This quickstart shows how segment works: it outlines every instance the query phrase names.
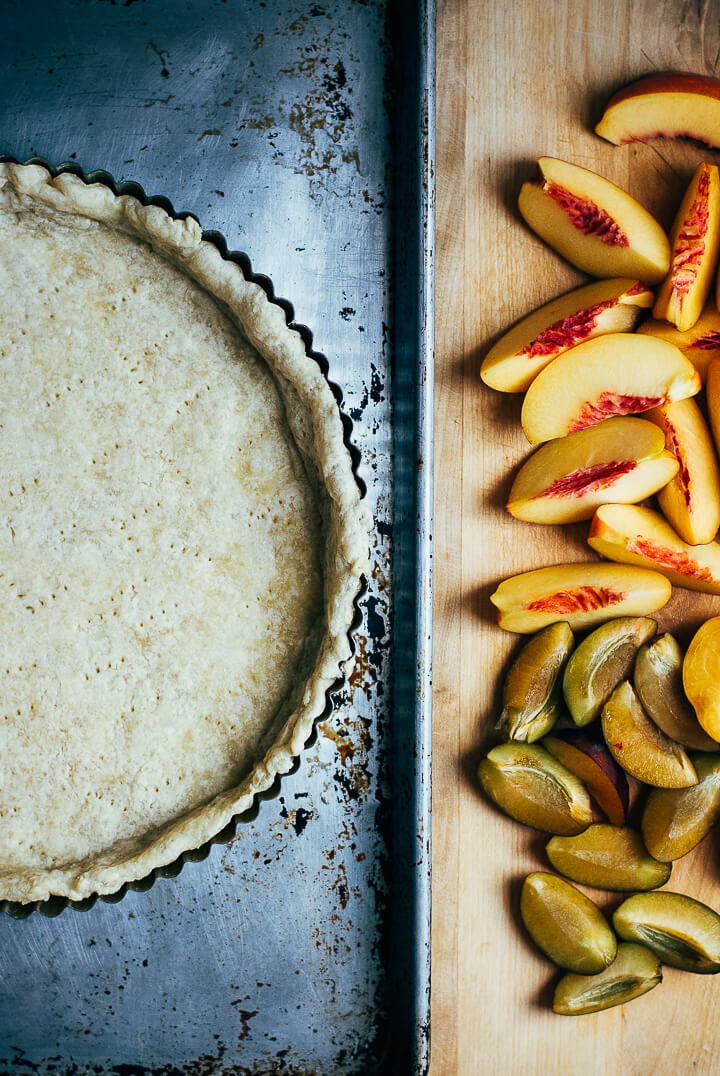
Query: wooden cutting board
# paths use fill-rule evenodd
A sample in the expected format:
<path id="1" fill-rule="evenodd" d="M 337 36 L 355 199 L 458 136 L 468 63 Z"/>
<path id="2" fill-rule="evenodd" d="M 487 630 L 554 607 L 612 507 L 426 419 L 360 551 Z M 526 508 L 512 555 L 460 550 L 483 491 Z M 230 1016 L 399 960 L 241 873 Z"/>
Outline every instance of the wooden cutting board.
<path id="1" fill-rule="evenodd" d="M 625 82 L 660 68 L 714 74 L 720 57 L 720 3 L 671 0 L 516 0 L 503 4 L 482 0 L 445 0 L 438 13 L 437 174 L 436 565 L 433 828 L 432 1073 L 470 1076 L 560 1073 L 564 1076 L 705 1074 L 720 1073 L 720 977 L 694 976 L 667 969 L 664 982 L 646 997 L 600 1014 L 573 1018 L 555 1016 L 549 1008 L 558 974 L 533 948 L 519 927 L 519 885 L 528 872 L 545 867 L 543 838 L 493 811 L 478 791 L 474 772 L 483 750 L 492 744 L 501 675 L 521 639 L 498 629 L 488 597 L 501 578 L 539 566 L 592 557 L 584 542 L 588 526 L 545 527 L 512 521 L 503 508 L 513 474 L 530 451 L 519 427 L 520 398 L 492 392 L 479 381 L 480 362 L 487 348 L 513 321 L 585 279 L 526 229 L 517 212 L 517 193 L 538 155 L 552 154 L 597 171 L 637 197 L 667 229 L 698 161 L 720 162 L 720 154 L 691 143 L 660 141 L 613 148 L 592 132 L 609 94 Z M 669 886 L 720 908 L 720 873 L 717 835 L 675 865 Z M 661 628 L 674 627 L 684 643 L 703 619 L 720 612 L 720 600 L 677 590 L 658 618 Z M 594 893 L 608 909 L 620 901 Z"/>

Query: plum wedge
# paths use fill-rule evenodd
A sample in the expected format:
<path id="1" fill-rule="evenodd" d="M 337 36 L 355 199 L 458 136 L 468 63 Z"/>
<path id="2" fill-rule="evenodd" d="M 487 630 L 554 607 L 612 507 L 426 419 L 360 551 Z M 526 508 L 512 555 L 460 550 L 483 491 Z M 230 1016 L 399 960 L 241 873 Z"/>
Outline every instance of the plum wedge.
<path id="1" fill-rule="evenodd" d="M 708 543 L 714 538 L 720 525 L 720 474 L 712 436 L 698 405 L 692 398 L 666 404 L 647 412 L 647 418 L 658 425 L 665 435 L 665 448 L 678 460 L 678 471 L 658 495 L 658 502 L 666 518 L 683 540 L 693 545 Z"/>
<path id="2" fill-rule="evenodd" d="M 636 277 L 648 284 L 658 283 L 666 276 L 670 263 L 670 247 L 665 233 L 652 215 L 628 194 L 604 178 L 589 170 L 555 158 L 540 157 L 536 175 L 522 186 L 519 197 L 519 209 L 527 224 L 554 249 L 579 269 L 601 278 L 620 276 Z"/>
<path id="3" fill-rule="evenodd" d="M 593 426 L 610 417 L 641 413 L 666 403 L 691 397 L 700 390 L 701 380 L 694 366 L 675 346 L 666 341 L 647 336 L 619 333 L 586 341 L 557 358 L 538 375 L 528 389 L 522 406 L 521 421 L 527 440 L 536 444 Z"/>
<path id="4" fill-rule="evenodd" d="M 616 145 L 655 138 L 670 138 L 687 137 L 715 146 L 720 146 L 720 81 L 712 77 L 682 72 L 669 71 L 655 73 L 626 85 L 611 97 L 595 130 L 598 135 Z"/>
<path id="5" fill-rule="evenodd" d="M 501 583 L 489 599 L 499 611 L 499 625 L 507 630 L 523 633 L 533 632 L 557 621 L 566 621 L 572 630 L 587 628 L 617 616 L 645 616 L 664 606 L 670 597 L 671 585 L 662 574 L 640 568 L 595 562 L 573 563 L 538 569 L 508 578 Z"/>
<path id="6" fill-rule="evenodd" d="M 649 335 L 666 340 L 678 347 L 696 368 L 703 382 L 705 382 L 708 367 L 712 359 L 720 357 L 720 316 L 713 300 L 709 300 L 694 325 L 682 333 L 674 326 L 663 320 L 648 319 L 639 326 L 637 333 L 643 335 Z"/>
<path id="7" fill-rule="evenodd" d="M 591 518 L 597 507 L 608 502 L 633 503 L 644 499 L 665 486 L 677 473 L 679 465 L 674 455 L 665 449 L 665 438 L 656 424 L 638 417 L 615 417 L 582 431 L 545 443 L 525 463 L 517 475 L 510 492 L 507 508 L 511 515 L 522 520 L 550 524 L 571 523 Z"/>
<path id="8" fill-rule="evenodd" d="M 603 735 L 613 757 L 629 774 L 648 785 L 664 788 L 682 788 L 697 784 L 698 780 L 696 772 L 687 754 L 682 747 L 668 737 L 647 717 L 629 681 L 623 681 L 614 691 L 603 707 L 602 716 Z"/>
<path id="9" fill-rule="evenodd" d="M 630 332 L 636 326 L 642 309 L 653 305 L 653 294 L 641 281 L 627 278 L 599 281 L 574 290 L 546 304 L 518 322 L 487 353 L 481 367 L 481 379 L 490 387 L 500 391 L 513 393 L 525 391 L 536 375 L 556 357 L 584 340 L 612 332 Z"/>
<path id="10" fill-rule="evenodd" d="M 698 166 L 678 211 L 670 234 L 671 260 L 669 271 L 659 290 L 653 310 L 654 319 L 663 318 L 675 325 L 681 332 L 687 330 L 695 324 L 706 301 L 717 264 L 720 239 L 720 177 L 717 166 L 702 161 Z"/>
<path id="11" fill-rule="evenodd" d="M 661 573 L 673 584 L 689 589 L 714 594 L 720 594 L 720 544 L 713 542 L 693 547 L 682 540 L 659 513 L 647 508 L 633 505 L 606 504 L 597 510 L 590 528 L 588 543 L 598 553 L 617 563 L 646 567 Z"/>

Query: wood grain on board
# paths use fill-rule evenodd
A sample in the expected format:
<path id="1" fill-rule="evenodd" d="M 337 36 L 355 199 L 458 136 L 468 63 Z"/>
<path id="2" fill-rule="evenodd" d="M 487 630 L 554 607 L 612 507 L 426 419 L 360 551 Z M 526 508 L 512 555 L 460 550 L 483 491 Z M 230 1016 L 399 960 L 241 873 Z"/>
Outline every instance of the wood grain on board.
<path id="1" fill-rule="evenodd" d="M 597 1015 L 571 1018 L 552 1015 L 550 1004 L 557 973 L 535 952 L 518 925 L 519 884 L 528 871 L 544 868 L 544 839 L 498 814 L 478 793 L 474 775 L 479 756 L 492 743 L 502 674 L 521 639 L 498 629 L 488 597 L 501 578 L 544 565 L 593 558 L 584 541 L 588 526 L 546 527 L 513 521 L 502 508 L 514 473 L 530 451 L 519 427 L 520 397 L 491 392 L 479 380 L 480 360 L 491 343 L 515 320 L 587 278 L 562 261 L 525 227 L 516 210 L 518 189 L 539 155 L 555 155 L 597 171 L 630 192 L 668 227 L 698 160 L 720 163 L 720 153 L 688 143 L 662 141 L 613 148 L 592 133 L 606 98 L 622 84 L 657 68 L 716 73 L 720 51 L 720 1 L 689 3 L 655 0 L 517 0 L 503 5 L 485 0 L 441 0 L 438 13 L 437 88 L 437 346 L 433 840 L 432 1076 L 520 1076 L 560 1072 L 565 1076 L 703 1074 L 720 1073 L 720 977 L 692 976 L 668 969 L 663 983 L 644 998 Z M 686 892 L 720 908 L 720 839 L 713 835 L 675 868 L 668 888 Z M 678 590 L 657 617 L 662 628 L 673 626 L 685 643 L 699 622 L 720 611 L 720 600 Z M 605 908 L 619 901 L 594 893 Z"/>

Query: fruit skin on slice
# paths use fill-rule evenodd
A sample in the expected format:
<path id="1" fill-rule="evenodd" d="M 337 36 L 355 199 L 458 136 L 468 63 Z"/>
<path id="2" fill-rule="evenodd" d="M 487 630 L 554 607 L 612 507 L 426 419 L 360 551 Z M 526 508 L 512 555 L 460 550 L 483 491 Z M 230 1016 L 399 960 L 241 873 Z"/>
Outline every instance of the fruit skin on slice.
<path id="1" fill-rule="evenodd" d="M 720 357 L 710 361 L 707 371 L 706 384 L 706 399 L 710 424 L 716 449 L 720 453 Z"/>
<path id="2" fill-rule="evenodd" d="M 646 567 L 662 573 L 673 585 L 712 594 L 720 594 L 720 545 L 714 542 L 694 547 L 682 541 L 662 516 L 654 510 L 635 505 L 606 504 L 597 510 L 590 527 L 588 543 L 595 551 L 615 562 Z"/>
<path id="3" fill-rule="evenodd" d="M 670 263 L 670 250 L 667 236 L 652 215 L 626 192 L 592 171 L 552 157 L 541 157 L 538 161 L 537 175 L 522 185 L 518 202 L 520 213 L 531 228 L 554 249 L 578 268 L 596 277 L 636 277 L 647 284 L 659 283 L 667 274 Z"/>
<path id="4" fill-rule="evenodd" d="M 588 793 L 580 781 L 548 752 L 538 745 L 511 742 L 493 748 L 479 764 L 478 775 L 484 791 L 497 806 L 516 821 L 545 832 L 568 835 L 582 832 L 592 821 L 592 810 Z"/>
<path id="5" fill-rule="evenodd" d="M 617 617 L 595 629 L 576 647 L 565 668 L 563 680 L 563 691 L 568 709 L 576 725 L 585 726 L 599 715 L 603 706 L 620 682 L 630 675 L 639 648 L 656 634 L 657 623 L 649 617 Z"/>
<path id="6" fill-rule="evenodd" d="M 695 710 L 700 726 L 715 740 L 720 742 L 720 617 L 713 617 L 706 621 L 695 634 L 687 650 L 683 664 L 683 685 L 687 698 Z"/>
<path id="7" fill-rule="evenodd" d="M 647 418 L 656 423 L 665 435 L 665 447 L 677 459 L 679 466 L 677 474 L 658 494 L 658 502 L 668 521 L 685 541 L 693 545 L 706 544 L 714 538 L 720 525 L 720 472 L 710 431 L 695 400 L 687 399 L 667 404 L 647 412 Z"/>
<path id="8" fill-rule="evenodd" d="M 655 138 L 670 138 L 689 137 L 712 146 L 720 146 L 720 81 L 712 77 L 683 72 L 657 72 L 626 85 L 611 97 L 595 130 L 599 136 L 616 145 Z"/>
<path id="9" fill-rule="evenodd" d="M 698 319 L 709 292 L 720 249 L 720 177 L 717 166 L 702 162 L 698 165 L 677 214 L 670 233 L 671 253 L 670 269 L 658 292 L 653 311 L 654 319 L 664 318 L 682 331 L 690 329 Z"/>
<path id="10" fill-rule="evenodd" d="M 479 374 L 486 385 L 500 391 L 514 393 L 525 391 L 539 371 L 560 354 L 584 340 L 607 333 L 632 331 L 637 323 L 641 309 L 652 306 L 654 295 L 646 286 L 636 279 L 622 278 L 600 281 L 578 288 L 548 303 L 524 318 L 503 335 L 485 356 Z"/>
<path id="11" fill-rule="evenodd" d="M 553 837 L 546 846 L 546 853 L 551 864 L 559 873 L 579 884 L 611 891 L 647 891 L 664 885 L 670 878 L 672 865 L 658 862 L 648 853 L 638 832 L 629 826 L 620 827 L 605 823 L 593 823 L 578 835 Z"/>
<path id="12" fill-rule="evenodd" d="M 679 465 L 673 454 L 665 449 L 665 439 L 656 424 L 638 417 L 616 417 L 607 419 L 598 425 L 545 443 L 527 460 L 518 473 L 510 492 L 507 509 L 514 517 L 526 521 L 550 524 L 577 522 L 591 517 L 597 507 L 609 501 L 616 503 L 633 503 L 644 499 L 663 487 L 676 475 Z"/>
<path id="13" fill-rule="evenodd" d="M 618 936 L 628 942 L 636 942 L 649 947 L 665 965 L 697 974 L 717 974 L 720 970 L 720 916 L 708 906 L 685 895 L 671 892 L 635 894 L 622 903 L 613 914 L 613 924 Z"/>
<path id="14" fill-rule="evenodd" d="M 663 339 L 677 346 L 695 367 L 704 384 L 709 363 L 715 358 L 720 358 L 720 316 L 712 299 L 707 303 L 694 325 L 684 332 L 680 332 L 676 327 L 664 321 L 649 319 L 641 324 L 636 332 L 642 335 L 649 335 Z"/>
<path id="15" fill-rule="evenodd" d="M 602 711 L 602 726 L 604 738 L 613 757 L 630 775 L 651 786 L 665 788 L 682 788 L 697 784 L 698 778 L 692 763 L 683 748 L 662 733 L 646 715 L 629 681 L 623 681 L 615 690 L 605 704 Z"/>
<path id="16" fill-rule="evenodd" d="M 695 395 L 701 387 L 700 377 L 694 367 L 675 346 L 661 339 L 633 334 L 618 333 L 599 337 L 584 342 L 553 360 L 535 379 L 528 389 L 522 405 L 521 422 L 527 439 L 534 444 L 560 437 L 595 425 L 615 415 L 637 414 L 666 403 Z"/>
<path id="17" fill-rule="evenodd" d="M 619 943 L 615 961 L 603 971 L 592 976 L 567 973 L 558 983 L 554 993 L 553 1010 L 556 1014 L 573 1016 L 594 1013 L 626 1003 L 650 991 L 662 981 L 662 970 L 657 956 L 647 947 L 627 942 Z"/>
<path id="18" fill-rule="evenodd" d="M 613 759 L 604 741 L 595 738 L 583 729 L 569 729 L 544 738 L 541 744 L 585 784 L 590 795 L 612 824 L 623 825 L 626 820 L 629 803 L 629 787 L 625 772 Z"/>
<path id="19" fill-rule="evenodd" d="M 715 754 L 695 753 L 690 757 L 698 778 L 697 785 L 679 789 L 653 789 L 646 802 L 641 822 L 641 829 L 646 846 L 653 857 L 660 861 L 671 862 L 686 855 L 699 844 L 710 831 L 720 816 L 720 758 Z"/>
<path id="20" fill-rule="evenodd" d="M 533 632 L 557 621 L 566 621 L 573 630 L 591 627 L 616 616 L 629 615 L 645 616 L 665 605 L 671 594 L 670 584 L 664 576 L 644 569 L 592 562 L 552 566 L 520 574 L 504 580 L 489 599 L 499 611 L 498 624 L 507 630 L 523 633 Z"/>
<path id="21" fill-rule="evenodd" d="M 718 750 L 718 745 L 701 728 L 693 710 L 686 698 L 682 685 L 682 673 L 683 655 L 675 638 L 669 633 L 665 633 L 652 642 L 644 645 L 638 650 L 633 671 L 633 683 L 640 702 L 648 716 L 667 736 L 688 748 L 703 752 L 713 752 Z"/>
<path id="22" fill-rule="evenodd" d="M 545 872 L 534 872 L 526 877 L 521 892 L 520 911 L 523 922 L 531 938 L 546 956 L 560 967 L 585 975 L 596 973 L 611 964 L 617 953 L 617 941 L 600 909 L 587 897 L 563 879 Z"/>

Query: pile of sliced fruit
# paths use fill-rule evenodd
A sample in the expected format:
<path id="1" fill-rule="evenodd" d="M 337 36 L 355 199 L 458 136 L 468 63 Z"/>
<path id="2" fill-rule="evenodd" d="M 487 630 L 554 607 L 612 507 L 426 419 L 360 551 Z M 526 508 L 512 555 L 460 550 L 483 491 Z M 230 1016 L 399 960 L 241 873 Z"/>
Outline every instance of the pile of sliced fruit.
<path id="1" fill-rule="evenodd" d="M 518 519 L 553 525 L 592 519 L 587 543 L 607 560 L 551 566 L 506 579 L 492 596 L 502 628 L 532 634 L 507 674 L 500 728 L 505 742 L 491 750 L 478 769 L 483 788 L 496 805 L 518 821 L 551 834 L 546 853 L 556 872 L 583 886 L 634 893 L 614 912 L 612 929 L 597 905 L 561 877 L 532 873 L 522 886 L 521 913 L 527 930 L 541 950 L 567 972 L 556 988 L 554 1010 L 565 1015 L 592 1012 L 631 1000 L 661 982 L 660 963 L 700 973 L 720 972 L 720 915 L 682 893 L 648 892 L 668 883 L 673 861 L 693 850 L 720 816 L 720 616 L 701 625 L 685 656 L 671 634 L 660 635 L 648 615 L 668 602 L 672 584 L 720 595 L 720 467 L 720 279 L 709 299 L 720 252 L 720 175 L 715 164 L 699 163 L 668 237 L 646 210 L 621 189 L 586 169 L 552 158 L 540 158 L 537 175 L 521 187 L 519 209 L 528 224 L 569 262 L 601 280 L 564 295 L 520 321 L 485 356 L 480 375 L 488 386 L 503 392 L 525 392 L 520 421 L 530 444 L 540 445 L 516 475 L 506 508 Z M 614 95 L 596 131 L 612 143 L 687 134 L 720 147 L 720 80 L 673 73 L 645 78 Z M 627 826 L 630 775 L 635 789 L 649 786 L 639 830 Z M 655 493 L 661 512 L 637 504 Z M 591 798 L 608 822 L 594 822 Z M 693 399 L 705 385 L 705 410 Z M 594 629 L 576 646 L 574 632 Z M 638 324 L 649 307 L 653 317 Z"/>

